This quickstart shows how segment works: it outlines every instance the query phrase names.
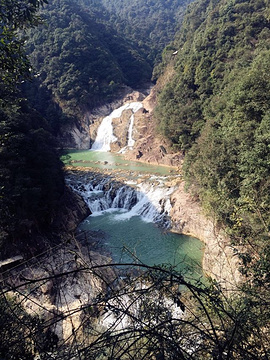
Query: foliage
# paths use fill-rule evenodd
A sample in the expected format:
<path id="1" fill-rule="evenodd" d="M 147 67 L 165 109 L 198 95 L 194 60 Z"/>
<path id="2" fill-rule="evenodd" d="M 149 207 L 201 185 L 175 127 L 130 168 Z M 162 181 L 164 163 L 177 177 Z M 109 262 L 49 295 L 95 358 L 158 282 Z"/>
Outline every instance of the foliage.
<path id="1" fill-rule="evenodd" d="M 24 251 L 29 243 L 29 239 L 38 231 L 47 231 L 53 216 L 53 211 L 57 206 L 57 202 L 63 190 L 63 176 L 61 170 L 61 164 L 55 151 L 55 143 L 52 137 L 50 127 L 38 113 L 30 109 L 26 102 L 22 99 L 18 90 L 19 84 L 29 78 L 29 62 L 25 54 L 18 30 L 36 24 L 37 18 L 35 14 L 37 10 L 44 2 L 40 1 L 21 1 L 15 2 L 1 1 L 1 26 L 3 26 L 1 36 L 1 64 L 0 71 L 2 75 L 0 86 L 0 141 L 1 145 L 0 152 L 0 206 L 1 210 L 0 227 L 0 246 L 2 258 L 11 252 Z"/>
<path id="2" fill-rule="evenodd" d="M 138 51 L 138 46 L 133 42 L 129 42 L 122 36 L 115 29 L 109 22 L 109 15 L 102 5 L 93 3 L 86 4 L 71 0 L 67 1 L 53 1 L 40 13 L 44 21 L 44 25 L 32 30 L 28 36 L 27 46 L 31 61 L 36 74 L 36 82 L 40 87 L 39 95 L 28 92 L 34 106 L 39 108 L 46 116 L 46 105 L 47 101 L 43 104 L 45 92 L 51 97 L 51 103 L 55 102 L 61 106 L 65 115 L 74 120 L 80 114 L 102 103 L 107 102 L 115 97 L 123 85 L 135 86 L 151 78 L 151 67 Z"/>
<path id="3" fill-rule="evenodd" d="M 50 128 L 46 124 L 39 114 L 28 108 L 25 104 L 21 103 L 16 109 L 9 114 L 1 110 L 1 116 L 2 120 L 0 130 L 1 145 L 0 158 L 0 165 L 1 173 L 0 177 L 1 189 L 0 205 L 2 210 L 1 223 L 1 230 L 13 237 L 13 247 L 18 240 L 23 244 L 24 239 L 35 234 L 37 229 L 41 230 L 47 229 L 53 218 L 54 214 L 54 209 L 57 208 L 57 203 L 63 191 L 63 178 L 61 170 L 61 164 L 55 151 L 55 142 L 50 133 Z M 2 250 L 2 257 L 6 250 L 10 250 L 11 244 L 0 244 L 6 248 Z M 17 242 L 17 247 L 24 248 L 26 244 L 19 246 Z"/>
<path id="4" fill-rule="evenodd" d="M 174 44 L 166 48 L 163 59 L 175 63 L 175 76 L 160 94 L 157 113 L 160 119 L 160 129 L 178 147 L 186 152 L 185 168 L 186 178 L 198 194 L 206 210 L 226 226 L 243 264 L 242 270 L 248 280 L 230 299 L 215 283 L 207 287 L 200 284 L 190 284 L 172 269 L 140 266 L 148 271 L 135 277 L 126 272 L 116 288 L 106 281 L 107 290 L 84 308 L 84 317 L 85 342 L 74 341 L 73 346 L 53 349 L 59 359 L 78 356 L 89 359 L 141 359 L 145 358 L 172 359 L 269 359 L 269 353 L 269 192 L 269 148 L 270 144 L 269 85 L 269 9 L 267 1 L 225 1 L 221 2 L 204 0 L 192 5 Z M 12 2 L 2 0 L 0 14 L 2 22 L 0 51 L 1 71 L 0 134 L 1 146 L 0 157 L 1 257 L 9 245 L 13 250 L 24 247 L 31 236 L 48 229 L 63 188 L 63 180 L 49 125 L 21 99 L 17 91 L 18 84 L 29 77 L 29 63 L 23 49 L 23 42 L 17 32 L 18 28 L 33 25 L 36 21 L 34 14 L 41 2 L 33 0 L 14 2 L 25 7 L 18 7 Z M 103 19 L 99 24 L 95 19 L 97 9 L 88 12 L 79 4 L 62 0 L 53 2 L 47 13 L 52 19 L 40 32 L 33 31 L 28 44 L 36 69 L 36 82 L 41 81 L 45 96 L 51 97 L 59 104 L 66 103 L 68 109 L 90 103 L 97 104 L 99 93 L 108 98 L 121 84 L 140 81 L 142 69 L 146 80 L 149 76 L 149 67 L 139 52 L 139 47 L 131 46 L 125 41 L 120 44 L 113 28 L 104 24 L 107 12 L 103 12 Z M 14 302 L 6 302 L 6 291 L 20 291 L 20 286 L 9 286 L 1 296 L 1 347 L 4 358 L 32 358 L 32 344 L 43 344 L 43 339 L 37 338 L 46 328 L 40 329 L 36 320 L 31 318 Z M 111 326 L 96 330 L 93 314 L 101 309 L 105 316 L 113 316 L 114 321 Z M 102 265 L 88 265 L 80 270 L 99 276 Z M 48 279 L 25 279 L 26 288 Z M 38 352 L 46 359 L 50 356 L 41 345 Z M 175 315 L 174 305 L 184 311 L 184 316 Z M 52 14 L 58 6 L 59 19 Z M 119 273 L 112 283 L 117 284 Z M 118 327 L 125 320 L 126 327 Z M 245 244 L 245 252 L 239 245 Z M 74 116 L 72 111 L 66 116 Z"/>
<path id="5" fill-rule="evenodd" d="M 212 107 L 218 99 L 217 95 L 221 93 L 225 87 L 229 88 L 233 82 L 233 76 L 250 65 L 257 53 L 270 47 L 267 35 L 269 31 L 269 22 L 267 16 L 267 4 L 263 2 L 248 2 L 236 1 L 232 3 L 224 2 L 201 1 L 190 5 L 182 27 L 171 46 L 170 57 L 163 55 L 164 62 L 172 60 L 175 66 L 175 73 L 173 78 L 160 93 L 157 115 L 161 123 L 160 128 L 163 133 L 172 139 L 174 143 L 184 150 L 190 148 L 199 134 L 209 115 L 214 116 Z M 177 56 L 172 56 L 174 50 L 178 51 Z"/>
<path id="6" fill-rule="evenodd" d="M 174 76 L 159 94 L 159 103 L 156 115 L 160 121 L 160 131 L 171 139 L 176 147 L 186 152 L 185 167 L 185 177 L 188 183 L 199 196 L 206 212 L 212 216 L 218 224 L 225 227 L 232 240 L 237 252 L 243 261 L 243 272 L 254 275 L 257 280 L 264 278 L 263 284 L 267 290 L 269 286 L 267 263 L 264 259 L 269 257 L 269 231 L 270 227 L 269 208 L 269 177 L 270 173 L 269 150 L 269 102 L 270 92 L 269 63 L 270 59 L 269 34 L 270 29 L 269 14 L 269 5 L 267 1 L 197 1 L 191 5 L 183 22 L 183 26 L 176 37 L 171 49 L 178 49 L 178 54 L 163 61 L 174 62 Z M 245 245 L 245 250 L 238 245 Z"/>
<path id="7" fill-rule="evenodd" d="M 138 45 L 141 51 L 151 62 L 151 64 L 155 63 L 160 59 L 160 55 L 164 47 L 172 40 L 176 30 L 176 28 L 180 26 L 185 8 L 190 1 L 182 0 L 155 0 L 157 1 L 145 0 L 126 1 L 120 0 L 101 0 L 101 2 L 109 12 L 111 17 L 110 21 L 114 23 L 119 32 L 124 33 L 127 38 L 129 38 Z"/>
<path id="8" fill-rule="evenodd" d="M 32 29 L 28 36 L 27 47 L 35 73 L 35 81 L 34 88 L 27 86 L 27 95 L 34 107 L 42 113 L 56 131 L 64 123 L 68 121 L 77 121 L 86 111 L 115 98 L 124 85 L 138 87 L 151 80 L 152 70 L 153 65 L 165 44 L 172 39 L 175 32 L 176 20 L 181 21 L 187 1 L 180 0 L 155 2 L 138 0 L 134 2 L 129 1 L 83 0 L 53 1 L 40 13 L 45 25 Z"/>
<path id="9" fill-rule="evenodd" d="M 28 360 L 34 359 L 33 349 L 34 345 L 33 339 L 30 334 L 36 332 L 38 328 L 38 320 L 31 316 L 26 314 L 26 313 L 20 304 L 13 299 L 2 295 L 0 301 L 1 306 L 0 319 L 1 327 L 0 334 L 1 338 L 0 349 L 0 358 L 7 360 L 17 359 Z"/>
<path id="10" fill-rule="evenodd" d="M 28 324 L 27 336 L 19 338 L 17 323 L 10 329 L 10 333 L 15 332 L 14 341 L 10 343 L 9 353 L 16 352 L 25 341 L 35 345 L 36 353 L 42 359 L 54 358 L 61 359 L 116 359 L 120 360 L 131 359 L 137 360 L 148 359 L 178 359 L 201 360 L 210 359 L 223 360 L 243 359 L 252 360 L 267 359 L 269 355 L 269 334 L 266 327 L 269 313 L 267 303 L 246 292 L 230 297 L 215 283 L 207 285 L 200 282 L 191 284 L 172 268 L 163 265 L 150 267 L 143 264 L 121 264 L 121 270 L 118 264 L 94 264 L 91 259 L 91 264 L 86 262 L 81 267 L 62 273 L 58 269 L 49 277 L 47 272 L 45 277 L 24 278 L 22 282 L 12 287 L 14 293 L 19 292 L 22 304 L 32 302 L 38 305 L 32 293 L 48 282 L 57 280 L 58 287 L 69 276 L 97 276 L 105 285 L 100 292 L 85 304 L 69 308 L 66 302 L 67 310 L 63 316 L 67 320 L 76 314 L 82 322 L 73 324 L 73 335 L 67 339 L 58 338 L 53 332 L 57 324 L 61 327 L 63 313 L 55 313 L 49 322 L 45 317 L 39 326 Z M 49 344 L 54 345 L 49 353 L 43 342 L 45 333 Z M 8 293 L 11 288 L 10 279 L 2 296 Z M 9 309 L 8 316 L 13 316 L 13 308 Z M 26 319 L 21 318 L 23 326 L 27 325 Z M 1 331 L 5 334 L 7 330 L 5 326 Z M 42 313 L 44 306 L 40 304 Z"/>
<path id="11" fill-rule="evenodd" d="M 36 15 L 37 9 L 47 1 L 39 0 L 35 0 L 31 1 L 23 0 L 15 3 L 9 0 L 1 0 L 0 5 L 0 17 L 1 21 L 0 26 L 0 32 L 1 36 L 0 43 L 0 60 L 1 92 L 5 91 L 6 86 L 10 89 L 15 83 L 19 81 L 20 77 L 29 73 L 29 69 L 30 65 L 24 53 L 23 46 L 23 40 L 18 37 L 18 30 L 37 23 L 38 19 Z"/>

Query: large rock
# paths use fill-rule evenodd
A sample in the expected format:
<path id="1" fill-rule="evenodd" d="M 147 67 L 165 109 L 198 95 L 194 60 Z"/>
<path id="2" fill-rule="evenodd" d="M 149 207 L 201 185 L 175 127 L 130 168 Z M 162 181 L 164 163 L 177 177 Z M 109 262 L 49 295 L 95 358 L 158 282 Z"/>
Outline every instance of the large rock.
<path id="1" fill-rule="evenodd" d="M 171 216 L 174 231 L 195 237 L 204 242 L 205 246 L 203 260 L 203 269 L 205 273 L 212 278 L 216 279 L 225 289 L 230 290 L 235 288 L 236 284 L 240 281 L 239 264 L 239 259 L 235 255 L 230 243 L 230 240 L 223 230 L 216 225 L 213 220 L 206 218 L 197 199 L 185 191 L 184 182 L 182 182 L 179 186 L 178 190 L 173 194 L 172 200 L 173 206 L 170 214 Z"/>
<path id="2" fill-rule="evenodd" d="M 63 195 L 59 204 L 59 208 L 58 213 L 54 218 L 54 222 L 52 225 L 54 229 L 58 232 L 64 232 L 69 233 L 75 230 L 79 223 L 90 214 L 90 210 L 85 203 L 82 197 L 81 197 L 76 193 L 71 190 L 67 185 L 65 191 Z"/>
<path id="3" fill-rule="evenodd" d="M 124 110 L 120 118 L 116 118 L 112 120 L 112 123 L 114 131 L 114 135 L 117 139 L 117 141 L 113 143 L 111 143 L 111 151 L 116 152 L 120 151 L 123 148 L 128 145 L 128 133 L 130 121 L 130 119 L 133 113 L 131 109 L 127 109 L 129 110 Z"/>
<path id="4" fill-rule="evenodd" d="M 169 140 L 159 135 L 156 129 L 157 125 L 157 120 L 154 116 L 153 113 L 156 103 L 156 98 L 157 88 L 155 85 L 151 90 L 149 95 L 142 100 L 143 107 L 140 110 L 136 112 L 135 116 L 132 136 L 135 141 L 135 145 L 125 153 L 125 157 L 130 160 L 139 160 L 146 163 L 157 164 L 171 166 L 180 166 L 183 160 L 183 154 L 180 152 L 175 152 Z"/>
<path id="5" fill-rule="evenodd" d="M 91 250 L 91 244 L 83 245 L 75 241 L 74 241 L 55 247 L 41 257 L 29 261 L 25 267 L 15 270 L 9 274 L 8 285 L 11 288 L 7 295 L 17 297 L 23 307 L 29 314 L 37 316 L 44 324 L 44 336 L 48 331 L 52 334 L 58 345 L 72 343 L 76 337 L 77 340 L 84 335 L 84 326 L 89 317 L 86 309 L 94 303 L 96 298 L 100 296 L 105 296 L 107 289 L 107 285 L 113 282 L 117 276 L 111 268 L 107 267 L 93 271 L 93 267 L 101 265 L 105 265 L 111 263 L 111 258 L 95 251 Z M 19 292 L 13 289 L 19 288 Z"/>

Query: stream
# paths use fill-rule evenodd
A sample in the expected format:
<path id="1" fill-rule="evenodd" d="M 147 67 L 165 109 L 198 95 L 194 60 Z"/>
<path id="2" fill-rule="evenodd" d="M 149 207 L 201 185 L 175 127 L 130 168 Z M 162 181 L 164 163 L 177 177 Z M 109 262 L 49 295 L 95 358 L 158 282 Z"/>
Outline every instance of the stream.
<path id="1" fill-rule="evenodd" d="M 62 158 L 70 170 L 66 178 L 67 184 L 76 192 L 82 195 L 92 214 L 78 226 L 78 233 L 96 232 L 102 235 L 104 248 L 109 252 L 116 263 L 127 262 L 143 263 L 149 265 L 159 265 L 164 264 L 171 265 L 186 275 L 195 278 L 201 277 L 202 273 L 201 266 L 203 250 L 202 244 L 198 239 L 170 232 L 171 224 L 169 213 L 172 207 L 171 196 L 176 189 L 177 185 L 181 178 L 174 168 L 146 164 L 135 161 L 127 161 L 122 154 L 124 150 L 116 154 L 110 152 L 110 143 L 117 140 L 113 133 L 112 118 L 120 116 L 125 109 L 132 109 L 134 114 L 143 105 L 136 103 L 127 104 L 115 110 L 108 116 L 104 118 L 98 130 L 97 138 L 90 150 L 68 150 Z M 132 139 L 133 113 L 128 127 L 127 142 L 126 147 L 131 147 L 135 144 Z M 78 167 L 88 168 L 83 171 L 78 171 Z"/>

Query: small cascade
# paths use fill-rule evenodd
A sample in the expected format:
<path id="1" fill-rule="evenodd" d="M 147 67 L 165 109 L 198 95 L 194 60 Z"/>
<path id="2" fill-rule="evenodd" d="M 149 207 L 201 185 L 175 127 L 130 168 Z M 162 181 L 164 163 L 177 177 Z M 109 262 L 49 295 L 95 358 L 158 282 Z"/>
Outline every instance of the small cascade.
<path id="1" fill-rule="evenodd" d="M 144 220 L 144 221 L 157 223 L 162 225 L 169 226 L 168 218 L 171 208 L 170 196 L 174 190 L 173 188 L 167 188 L 162 185 L 163 184 L 155 185 L 145 182 L 138 185 L 137 196 L 137 202 L 131 207 L 129 211 L 119 215 L 116 215 L 116 219 L 121 220 L 129 219 L 133 216 L 140 215 Z"/>
<path id="2" fill-rule="evenodd" d="M 91 210 L 92 216 L 96 216 L 100 215 L 104 212 L 122 211 L 114 216 L 116 220 L 127 220 L 134 216 L 140 216 L 144 221 L 156 223 L 165 227 L 170 227 L 169 215 L 171 207 L 170 196 L 174 190 L 174 188 L 168 188 L 163 185 L 162 182 L 153 184 L 146 182 L 140 184 L 136 186 L 123 185 L 119 187 L 119 183 L 111 181 L 110 177 L 106 177 L 102 179 L 82 179 L 78 182 L 78 178 L 73 180 L 71 177 L 67 177 L 67 182 L 72 189 L 83 197 L 89 208 Z"/>
<path id="3" fill-rule="evenodd" d="M 123 186 L 117 190 L 114 198 L 112 204 L 112 208 L 122 209 L 129 210 L 137 203 L 138 199 L 138 195 L 136 191 L 136 190 L 131 187 L 127 186 Z"/>
<path id="4" fill-rule="evenodd" d="M 97 132 L 97 136 L 91 150 L 107 152 L 110 151 L 110 144 L 117 141 L 113 131 L 112 120 L 121 116 L 123 111 L 126 110 L 131 109 L 133 113 L 131 117 L 128 132 L 128 147 L 134 146 L 134 141 L 132 138 L 133 127 L 134 119 L 134 115 L 142 106 L 141 102 L 132 102 L 124 105 L 119 108 L 114 110 L 111 114 L 105 117 L 102 121 L 99 127 Z"/>
<path id="5" fill-rule="evenodd" d="M 130 123 L 128 131 L 128 144 L 127 146 L 132 149 L 135 143 L 135 140 L 133 140 L 132 135 L 133 131 L 134 119 L 134 115 L 133 113 L 130 119 Z"/>

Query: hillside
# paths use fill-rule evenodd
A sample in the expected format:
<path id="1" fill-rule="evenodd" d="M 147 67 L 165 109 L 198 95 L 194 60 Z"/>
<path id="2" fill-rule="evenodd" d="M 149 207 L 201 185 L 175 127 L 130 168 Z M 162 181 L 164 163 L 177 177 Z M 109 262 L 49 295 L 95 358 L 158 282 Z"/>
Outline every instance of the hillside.
<path id="1" fill-rule="evenodd" d="M 108 23 L 108 15 L 104 8 L 95 6 L 86 9 L 75 1 L 53 1 L 40 12 L 45 24 L 30 31 L 28 35 L 27 48 L 32 65 L 36 76 L 35 87 L 28 88 L 28 93 L 33 105 L 47 117 L 50 118 L 50 111 L 56 112 L 58 106 L 58 113 L 54 114 L 55 122 L 59 121 L 59 114 L 63 111 L 62 121 L 72 120 L 87 109 L 91 109 L 100 104 L 111 100 L 123 86 L 135 86 L 142 82 L 149 81 L 151 77 L 151 67 L 138 52 L 135 45 L 128 42 L 113 29 Z"/>
<path id="2" fill-rule="evenodd" d="M 128 38 L 136 42 L 142 52 L 151 63 L 151 64 L 156 63 L 161 60 L 161 53 L 166 45 L 172 40 L 175 34 L 176 30 L 180 27 L 187 4 L 191 2 L 190 0 L 158 0 L 154 1 L 148 0 L 137 0 L 133 1 L 117 0 L 101 0 L 101 2 L 111 15 L 111 22 L 115 24 L 116 28 Z"/>
<path id="3" fill-rule="evenodd" d="M 56 142 L 52 134 L 52 129 L 46 121 L 36 110 L 32 109 L 19 91 L 20 84 L 29 80 L 31 76 L 29 71 L 30 65 L 24 50 L 24 41 L 19 34 L 19 29 L 34 25 L 38 19 L 35 12 L 45 2 L 41 1 L 20 3 L 1 2 L 0 25 L 1 36 L 0 59 L 0 138 L 1 142 L 0 155 L 0 259 L 22 253 L 28 256 L 34 252 L 41 251 L 44 246 L 44 234 L 47 234 L 55 215 L 59 208 L 60 199 L 64 192 L 64 181 L 61 162 L 56 147 Z"/>
<path id="4" fill-rule="evenodd" d="M 243 272 L 253 274 L 259 286 L 269 287 L 269 273 L 270 185 L 269 181 L 270 169 L 269 149 L 270 145 L 270 77 L 269 72 L 270 50 L 270 38 L 269 3 L 265 1 L 197 1 L 190 6 L 182 26 L 170 48 L 171 53 L 178 50 L 176 57 L 168 56 L 168 47 L 164 56 L 164 74 L 169 71 L 169 80 L 160 91 L 156 117 L 160 121 L 159 130 L 173 142 L 175 148 L 186 152 L 185 165 L 185 177 L 190 187 L 198 196 L 207 214 L 216 219 L 217 225 L 225 227 L 235 246 L 235 250 L 243 261 Z M 239 245 L 245 245 L 244 250 Z"/>
<path id="5" fill-rule="evenodd" d="M 63 1 L 53 0 L 39 12 L 44 24 L 28 32 L 27 49 L 35 77 L 34 83 L 26 88 L 26 95 L 31 101 L 32 105 L 50 121 L 56 133 L 62 125 L 71 122 L 75 122 L 82 118 L 85 112 L 116 98 L 125 86 L 135 88 L 151 80 L 153 63 L 157 55 L 161 53 L 163 46 L 172 39 L 175 32 L 176 19 L 180 20 L 186 2 L 180 1 L 165 3 L 160 1 L 154 4 L 139 2 L 120 2 L 92 1 L 82 0 L 78 2 L 73 0 Z"/>

